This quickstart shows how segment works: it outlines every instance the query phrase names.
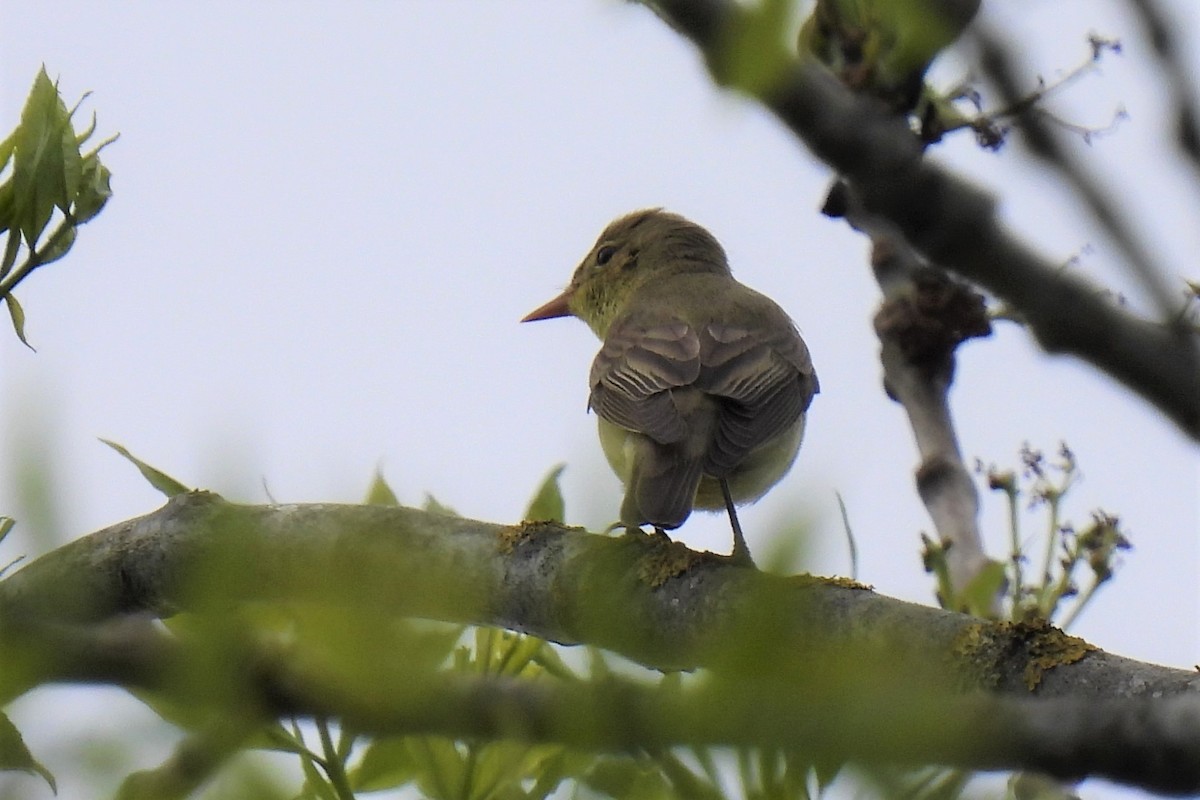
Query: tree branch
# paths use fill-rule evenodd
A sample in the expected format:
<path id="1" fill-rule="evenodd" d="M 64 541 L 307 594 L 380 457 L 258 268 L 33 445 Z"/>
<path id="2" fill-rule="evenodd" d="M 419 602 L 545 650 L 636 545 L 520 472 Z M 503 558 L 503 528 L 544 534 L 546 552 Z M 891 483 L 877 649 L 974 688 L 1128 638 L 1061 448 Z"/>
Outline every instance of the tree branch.
<path id="1" fill-rule="evenodd" d="M 875 330 L 880 339 L 884 386 L 889 396 L 905 408 L 922 461 L 917 471 L 917 490 L 934 523 L 945 565 L 942 605 L 960 610 L 993 611 L 998 595 L 985 607 L 970 609 L 954 606 L 977 576 L 992 562 L 986 555 L 978 525 L 979 495 L 962 457 L 948 399 L 955 368 L 955 349 L 968 338 L 991 333 L 982 297 L 925 263 L 888 221 L 873 217 L 856 204 L 840 182 L 831 193 L 824 212 L 831 216 L 844 216 L 850 225 L 868 235 L 872 243 L 872 268 L 885 300 L 875 318 Z"/>
<path id="2" fill-rule="evenodd" d="M 1169 792 L 1200 791 L 1200 695 L 1197 675 L 1108 655 L 1051 628 L 988 623 L 950 612 L 916 606 L 831 582 L 771 576 L 644 536 L 605 537 L 547 524 L 503 526 L 401 508 L 354 506 L 236 506 L 204 492 L 178 496 L 157 512 L 89 535 L 42 557 L 0 583 L 0 702 L 47 681 L 100 681 L 162 693 L 210 711 L 195 718 L 202 729 L 221 719 L 234 734 L 286 714 L 336 716 L 366 732 L 510 737 L 606 749 L 693 744 L 756 744 L 805 748 L 837 758 L 949 764 L 977 769 L 1035 768 L 1065 779 L 1093 774 Z M 256 637 L 231 624 L 236 610 L 266 599 L 294 608 L 334 607 L 339 629 L 371 615 L 413 615 L 510 627 L 561 641 L 592 641 L 656 666 L 710 667 L 678 688 L 611 678 L 601 682 L 525 681 L 416 668 L 388 636 L 355 640 L 366 656 L 348 662 L 328 655 L 345 649 L 336 641 L 315 647 L 302 636 Z M 136 612 L 169 613 L 182 608 L 209 618 L 217 637 L 164 631 Z"/>
<path id="3" fill-rule="evenodd" d="M 1197 107 L 1197 93 L 1193 73 L 1187 62 L 1184 48 L 1177 35 L 1179 30 L 1155 0 L 1129 0 L 1129 4 L 1141 22 L 1146 39 L 1151 43 L 1163 74 L 1167 77 L 1174 102 L 1176 142 L 1181 154 L 1187 159 L 1196 177 L 1200 178 L 1200 111 Z"/>
<path id="4" fill-rule="evenodd" d="M 1178 293 L 1172 291 L 1150 252 L 1111 198 L 1081 160 L 1073 157 L 1062 141 L 1062 134 L 1041 113 L 1024 113 L 1015 118 L 1024 135 L 1022 139 L 1030 153 L 1049 169 L 1055 171 L 1074 192 L 1095 219 L 1109 235 L 1133 273 L 1153 300 L 1161 320 L 1173 320 L 1178 317 L 1179 307 Z M 1005 105 L 1012 106 L 1020 102 L 1027 93 L 1019 87 L 1017 55 L 1003 44 L 1000 36 L 982 26 L 975 26 L 974 37 L 981 49 L 981 67 L 1000 92 Z"/>
<path id="5" fill-rule="evenodd" d="M 1192 438 L 1200 441 L 1200 337 L 1181 325 L 1148 321 L 1114 306 L 1093 286 L 1039 256 L 1001 226 L 990 195 L 923 158 L 922 145 L 904 123 L 869 98 L 853 95 L 815 63 L 794 61 L 784 66 L 775 85 L 759 92 L 759 98 L 818 157 L 837 171 L 868 213 L 889 220 L 928 262 L 947 268 L 983 286 L 1018 310 L 1046 351 L 1071 353 L 1098 367 L 1154 404 Z M 728 0 L 652 0 L 656 11 L 700 48 L 716 81 L 722 83 L 727 43 L 747 12 Z"/>
<path id="6" fill-rule="evenodd" d="M 547 523 L 506 526 L 398 507 L 335 505 L 241 506 L 206 492 L 177 496 L 156 512 L 84 536 L 30 563 L 0 583 L 0 632 L 18 630 L 23 623 L 94 623 L 129 614 L 171 615 L 179 611 L 224 611 L 256 601 L 315 602 L 356 612 L 418 617 L 509 628 L 568 645 L 588 641 L 656 669 L 730 668 L 730 641 L 769 648 L 773 658 L 869 643 L 885 650 L 892 661 L 938 684 L 1021 694 L 1129 697 L 1190 691 L 1195 675 L 1113 656 L 1048 628 L 994 623 L 884 597 L 858 586 L 804 577 L 784 578 L 730 565 L 723 558 L 636 535 L 606 537 Z"/>

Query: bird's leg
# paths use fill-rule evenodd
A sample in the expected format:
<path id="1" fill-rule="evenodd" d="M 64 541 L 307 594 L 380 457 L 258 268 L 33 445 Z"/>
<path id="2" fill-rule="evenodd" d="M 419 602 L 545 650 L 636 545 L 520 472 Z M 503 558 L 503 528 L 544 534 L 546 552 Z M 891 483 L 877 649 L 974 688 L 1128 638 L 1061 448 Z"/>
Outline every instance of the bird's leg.
<path id="1" fill-rule="evenodd" d="M 727 480 L 720 477 L 719 482 L 732 527 L 734 539 L 731 560 L 736 564 L 753 567 L 755 566 L 741 528 Z"/>

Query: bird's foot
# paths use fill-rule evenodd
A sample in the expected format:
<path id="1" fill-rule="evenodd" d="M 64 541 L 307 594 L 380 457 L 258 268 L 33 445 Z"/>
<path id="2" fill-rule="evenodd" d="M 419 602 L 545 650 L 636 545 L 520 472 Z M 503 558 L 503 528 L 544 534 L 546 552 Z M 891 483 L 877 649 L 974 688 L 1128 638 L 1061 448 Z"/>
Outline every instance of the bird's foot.
<path id="1" fill-rule="evenodd" d="M 652 526 L 652 530 L 648 532 L 642 526 L 629 524 L 621 522 L 616 522 L 605 528 L 604 533 L 609 534 L 619 529 L 623 529 L 627 535 L 640 535 L 646 537 L 659 537 L 667 543 L 673 542 L 664 529 L 658 526 Z"/>
<path id="2" fill-rule="evenodd" d="M 663 528 L 657 526 L 653 526 L 653 531 L 651 535 L 655 535 L 661 538 L 665 543 L 672 543 L 673 541 Z"/>
<path id="3" fill-rule="evenodd" d="M 743 538 L 735 540 L 733 549 L 731 553 L 728 557 L 730 563 L 735 566 L 758 569 Z"/>

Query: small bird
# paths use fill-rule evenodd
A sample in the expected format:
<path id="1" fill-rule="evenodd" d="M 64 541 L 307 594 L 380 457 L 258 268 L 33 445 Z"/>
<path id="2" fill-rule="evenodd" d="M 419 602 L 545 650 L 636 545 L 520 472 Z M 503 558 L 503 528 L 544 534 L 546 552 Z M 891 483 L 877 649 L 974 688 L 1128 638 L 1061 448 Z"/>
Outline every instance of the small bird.
<path id="1" fill-rule="evenodd" d="M 590 371 L 589 409 L 597 412 L 601 445 L 612 468 L 626 486 L 618 525 L 639 529 L 648 523 L 660 532 L 680 527 L 694 508 L 728 511 L 734 535 L 732 558 L 737 563 L 753 564 L 734 507 L 760 498 L 789 471 L 801 443 L 807 409 L 819 386 L 807 347 L 790 318 L 774 301 L 734 280 L 723 248 L 705 228 L 659 208 L 631 212 L 608 225 L 574 272 L 569 286 L 558 296 L 525 316 L 521 322 L 571 316 L 584 320 L 603 342 Z"/>

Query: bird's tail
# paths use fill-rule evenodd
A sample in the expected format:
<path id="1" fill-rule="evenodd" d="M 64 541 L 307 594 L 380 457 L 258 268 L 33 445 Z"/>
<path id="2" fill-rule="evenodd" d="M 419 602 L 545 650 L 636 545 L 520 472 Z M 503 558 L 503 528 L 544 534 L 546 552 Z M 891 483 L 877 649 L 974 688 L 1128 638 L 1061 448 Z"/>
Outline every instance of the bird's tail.
<path id="1" fill-rule="evenodd" d="M 634 461 L 635 471 L 630 477 L 622 509 L 622 521 L 628 524 L 651 524 L 663 529 L 676 529 L 690 516 L 703 469 L 703 460 L 699 458 L 682 458 L 677 448 L 647 442 L 654 452 Z"/>

